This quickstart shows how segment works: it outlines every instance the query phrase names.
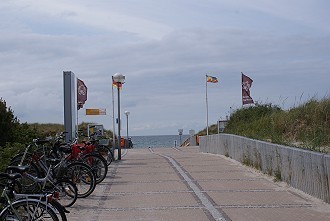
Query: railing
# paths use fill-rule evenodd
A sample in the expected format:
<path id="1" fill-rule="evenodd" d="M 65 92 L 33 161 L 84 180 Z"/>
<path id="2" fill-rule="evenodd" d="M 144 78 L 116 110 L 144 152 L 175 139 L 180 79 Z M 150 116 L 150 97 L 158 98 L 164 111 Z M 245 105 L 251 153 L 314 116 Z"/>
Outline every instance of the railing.
<path id="1" fill-rule="evenodd" d="M 188 138 L 183 142 L 182 143 L 180 146 L 182 147 L 187 146 L 197 146 L 199 145 L 197 140 L 197 138 L 198 140 L 197 135 L 193 135 L 195 136 L 192 136 Z"/>
<path id="2" fill-rule="evenodd" d="M 323 200 L 328 203 L 330 203 L 330 155 L 321 153 L 314 152 L 296 148 L 259 141 L 234 135 L 224 134 L 218 134 L 216 135 L 204 136 L 200 138 L 200 152 L 219 154 L 224 155 L 245 164 L 256 168 L 261 171 L 274 177 L 279 180 L 285 181 L 291 186 L 313 196 Z"/>

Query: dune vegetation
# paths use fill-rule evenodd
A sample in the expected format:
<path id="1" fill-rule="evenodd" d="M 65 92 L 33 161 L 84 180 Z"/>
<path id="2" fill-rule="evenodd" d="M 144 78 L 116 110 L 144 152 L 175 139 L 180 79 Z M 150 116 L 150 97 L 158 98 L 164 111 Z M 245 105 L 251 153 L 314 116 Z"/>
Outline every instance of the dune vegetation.
<path id="1" fill-rule="evenodd" d="M 264 141 L 307 149 L 315 151 L 330 153 L 330 98 L 326 98 L 319 100 L 313 98 L 296 107 L 294 107 L 288 110 L 283 110 L 278 106 L 270 104 L 258 104 L 249 107 L 236 110 L 231 116 L 225 129 L 224 133 L 234 134 Z M 209 127 L 209 134 L 217 134 L 217 125 L 214 124 Z M 199 132 L 200 135 L 205 134 L 205 129 Z"/>

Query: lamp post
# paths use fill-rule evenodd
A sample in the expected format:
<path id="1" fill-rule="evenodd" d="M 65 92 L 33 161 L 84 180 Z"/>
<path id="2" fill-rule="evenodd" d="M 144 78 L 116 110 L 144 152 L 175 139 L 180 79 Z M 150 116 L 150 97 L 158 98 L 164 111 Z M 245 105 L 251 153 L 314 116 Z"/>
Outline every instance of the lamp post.
<path id="1" fill-rule="evenodd" d="M 113 85 L 114 83 L 117 87 L 118 101 L 118 146 L 117 144 L 118 152 L 118 160 L 121 160 L 121 139 L 120 130 L 121 126 L 120 115 L 120 89 L 125 80 L 125 76 L 119 73 L 117 73 L 112 76 L 113 81 Z"/>
<path id="2" fill-rule="evenodd" d="M 127 133 L 126 136 L 127 134 L 127 139 L 125 143 L 126 148 L 129 148 L 129 144 L 128 139 L 129 139 L 128 134 L 128 124 L 129 126 L 128 121 L 128 117 L 130 113 L 129 111 L 125 111 L 126 119 L 127 126 L 126 124 Z"/>

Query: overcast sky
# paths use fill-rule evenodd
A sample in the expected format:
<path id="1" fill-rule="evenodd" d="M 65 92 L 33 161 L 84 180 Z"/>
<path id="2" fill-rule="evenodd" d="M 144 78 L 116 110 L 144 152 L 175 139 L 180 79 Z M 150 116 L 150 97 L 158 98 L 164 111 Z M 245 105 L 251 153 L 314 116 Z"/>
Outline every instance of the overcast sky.
<path id="1" fill-rule="evenodd" d="M 205 82 L 205 74 L 217 77 L 220 83 L 208 83 L 209 115 L 209 124 L 213 124 L 230 114 L 230 107 L 233 111 L 242 107 L 241 92 L 241 71 L 254 80 L 251 90 L 252 99 L 260 103 L 271 103 L 287 109 L 297 105 L 313 97 L 322 98 L 330 96 L 330 1 L 326 0 L 188 0 L 69 0 L 0 0 L 0 64 L 1 70 L 0 95 L 14 111 L 20 122 L 63 123 L 63 71 L 71 71 L 88 86 L 88 99 L 84 108 L 79 111 L 79 121 L 101 123 L 108 129 L 112 128 L 111 77 L 118 71 L 127 77 L 121 93 L 121 103 L 122 117 L 125 110 L 130 111 L 129 122 L 129 135 L 150 135 L 177 134 L 180 127 L 186 135 L 191 128 L 197 132 L 206 127 Z M 92 117 L 85 115 L 85 108 L 106 108 L 108 115 Z M 126 121 L 124 117 L 122 133 L 126 134 Z"/>

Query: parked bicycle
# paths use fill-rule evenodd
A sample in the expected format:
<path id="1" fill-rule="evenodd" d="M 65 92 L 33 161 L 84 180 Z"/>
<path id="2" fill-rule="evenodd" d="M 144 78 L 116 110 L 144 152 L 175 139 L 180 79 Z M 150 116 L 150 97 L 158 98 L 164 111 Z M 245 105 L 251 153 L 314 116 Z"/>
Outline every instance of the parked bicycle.
<path id="1" fill-rule="evenodd" d="M 66 178 L 54 178 L 53 173 L 53 167 L 51 164 L 47 172 L 46 177 L 42 178 L 37 177 L 30 174 L 28 172 L 30 166 L 7 166 L 6 172 L 16 173 L 20 173 L 23 177 L 19 180 L 20 182 L 19 187 L 15 188 L 21 193 L 31 193 L 50 192 L 54 191 L 58 193 L 57 200 L 65 207 L 69 207 L 73 205 L 76 201 L 78 196 L 78 190 L 75 184 L 70 180 Z"/>
<path id="2" fill-rule="evenodd" d="M 30 156 L 30 157 L 25 159 L 15 158 L 11 161 L 10 165 L 20 165 L 22 161 L 24 165 L 25 164 L 30 166 L 28 171 L 25 171 L 30 175 L 41 178 L 41 177 L 45 177 L 49 170 L 50 163 L 53 163 L 52 169 L 50 172 L 51 177 L 54 181 L 63 182 L 66 180 L 70 180 L 77 188 L 77 198 L 86 197 L 90 195 L 94 190 L 96 185 L 96 178 L 92 168 L 85 163 L 79 162 L 69 162 L 64 156 L 60 159 L 49 160 L 46 156 L 50 157 L 52 155 L 47 153 L 40 155 L 40 152 L 34 151 Z M 33 182 L 33 179 L 24 179 L 22 182 L 27 189 L 34 192 L 33 188 L 36 187 L 35 182 Z M 26 147 L 29 148 L 29 146 Z"/>
<path id="3" fill-rule="evenodd" d="M 10 174 L 4 173 L 0 173 L 1 184 L 3 184 L 3 180 L 7 180 L 3 189 L 0 200 L 2 210 L 0 214 L 0 220 L 6 221 L 12 220 L 25 221 L 40 220 L 59 221 L 57 214 L 57 212 L 63 221 L 67 220 L 64 212 L 59 204 L 54 203 L 52 199 L 53 195 L 48 193 L 35 195 L 27 194 L 16 194 L 14 189 L 16 181 L 21 178 L 21 175 L 17 173 Z"/>

